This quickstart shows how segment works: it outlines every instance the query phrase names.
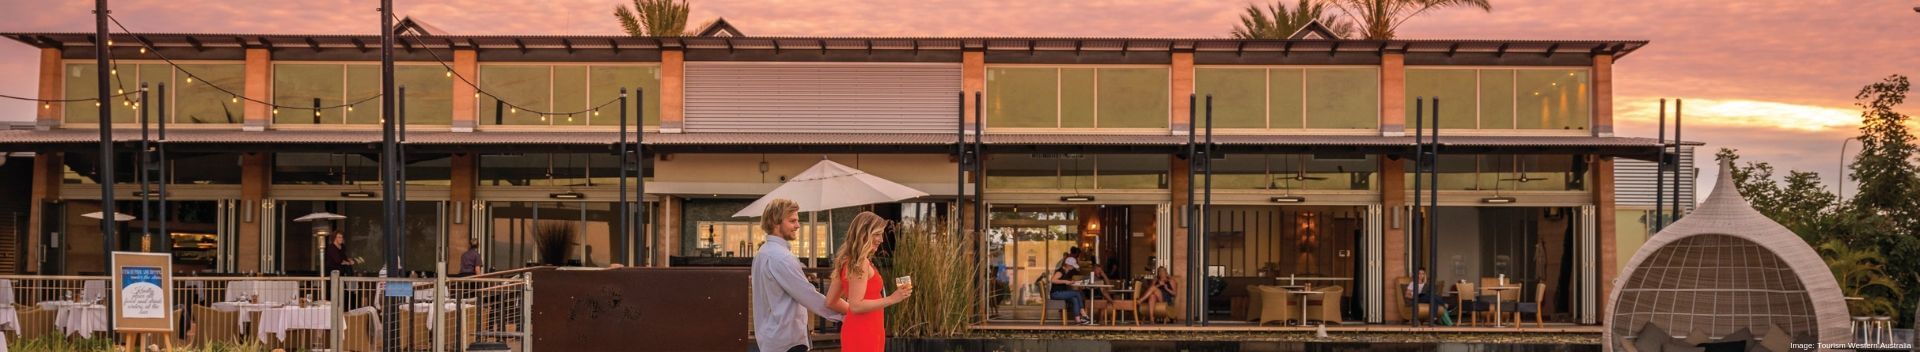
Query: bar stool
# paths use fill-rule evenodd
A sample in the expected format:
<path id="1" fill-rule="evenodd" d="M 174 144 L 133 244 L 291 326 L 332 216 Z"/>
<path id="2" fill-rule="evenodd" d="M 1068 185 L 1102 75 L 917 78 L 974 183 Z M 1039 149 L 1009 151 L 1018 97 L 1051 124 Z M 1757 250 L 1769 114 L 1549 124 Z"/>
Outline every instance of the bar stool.
<path id="1" fill-rule="evenodd" d="M 1871 317 L 1865 316 L 1854 316 L 1849 326 L 1850 332 L 1850 336 L 1858 338 L 1857 341 L 1864 343 L 1869 342 L 1870 329 L 1869 324 Z"/>
<path id="2" fill-rule="evenodd" d="M 1872 343 L 1878 344 L 1888 342 L 1891 338 L 1893 325 L 1890 316 L 1873 316 L 1873 332 L 1876 337 Z"/>

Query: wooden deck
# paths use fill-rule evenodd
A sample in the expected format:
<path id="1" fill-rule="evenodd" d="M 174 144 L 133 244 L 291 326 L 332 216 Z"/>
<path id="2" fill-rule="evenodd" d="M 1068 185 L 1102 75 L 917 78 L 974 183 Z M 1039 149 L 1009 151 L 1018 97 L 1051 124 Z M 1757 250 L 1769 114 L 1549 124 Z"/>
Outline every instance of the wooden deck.
<path id="1" fill-rule="evenodd" d="M 1035 321 L 1029 322 L 1014 321 L 1010 322 L 992 322 L 975 325 L 971 329 L 983 331 L 1049 331 L 1124 332 L 1152 331 L 1157 332 L 1311 332 L 1319 330 L 1317 326 L 1278 326 L 1274 325 L 1260 326 L 1248 323 L 1232 322 L 1215 322 L 1208 326 L 1188 326 L 1181 324 L 1147 324 L 1135 325 L 1131 323 L 1107 324 L 1093 326 L 1048 324 L 1042 325 Z M 1550 324 L 1538 328 L 1530 324 L 1523 327 L 1464 327 L 1456 326 L 1420 327 L 1401 325 L 1369 325 L 1363 324 L 1329 325 L 1325 328 L 1330 334 L 1346 332 L 1389 333 L 1465 333 L 1488 334 L 1537 334 L 1541 333 L 1564 334 L 1602 334 L 1605 327 L 1568 324 Z"/>

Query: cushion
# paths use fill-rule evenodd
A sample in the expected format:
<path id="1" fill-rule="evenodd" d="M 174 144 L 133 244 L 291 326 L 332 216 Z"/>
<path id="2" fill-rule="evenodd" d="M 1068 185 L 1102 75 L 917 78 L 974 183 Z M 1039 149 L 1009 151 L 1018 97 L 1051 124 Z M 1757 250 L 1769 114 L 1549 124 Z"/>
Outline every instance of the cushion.
<path id="1" fill-rule="evenodd" d="M 1634 334 L 1636 337 L 1633 341 L 1632 345 L 1638 350 L 1644 352 L 1653 352 L 1662 351 L 1662 348 L 1674 340 L 1670 334 L 1656 324 L 1648 323 L 1640 331 Z"/>
<path id="2" fill-rule="evenodd" d="M 1760 342 L 1756 345 L 1772 352 L 1787 352 L 1792 344 L 1791 337 L 1784 330 L 1772 325 L 1768 325 L 1765 333 L 1760 336 Z"/>

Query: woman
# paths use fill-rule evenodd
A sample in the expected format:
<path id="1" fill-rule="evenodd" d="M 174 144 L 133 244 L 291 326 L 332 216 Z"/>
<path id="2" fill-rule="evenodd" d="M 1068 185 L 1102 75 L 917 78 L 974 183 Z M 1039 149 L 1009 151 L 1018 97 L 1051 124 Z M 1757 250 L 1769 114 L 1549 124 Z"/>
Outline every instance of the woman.
<path id="1" fill-rule="evenodd" d="M 1096 325 L 1083 314 L 1082 310 L 1085 306 L 1085 298 L 1081 292 L 1072 286 L 1076 282 L 1072 279 L 1080 274 L 1077 260 L 1070 256 L 1056 266 L 1048 278 L 1050 299 L 1064 301 L 1070 317 L 1076 324 L 1085 325 Z"/>
<path id="2" fill-rule="evenodd" d="M 884 351 L 886 335 L 884 317 L 884 308 L 901 302 L 911 295 L 912 284 L 902 285 L 891 295 L 882 295 L 884 281 L 871 263 L 871 258 L 883 241 L 888 222 L 872 212 L 862 212 L 854 218 L 848 228 L 848 237 L 834 257 L 833 280 L 826 296 L 830 308 L 845 315 L 840 334 L 842 351 L 854 352 L 865 351 Z"/>
<path id="3" fill-rule="evenodd" d="M 323 258 L 325 262 L 323 275 L 329 275 L 333 272 L 337 272 L 343 276 L 353 276 L 353 265 L 357 263 L 354 258 L 350 258 L 345 247 L 346 242 L 342 233 L 335 233 L 331 238 L 329 245 L 325 247 Z"/>

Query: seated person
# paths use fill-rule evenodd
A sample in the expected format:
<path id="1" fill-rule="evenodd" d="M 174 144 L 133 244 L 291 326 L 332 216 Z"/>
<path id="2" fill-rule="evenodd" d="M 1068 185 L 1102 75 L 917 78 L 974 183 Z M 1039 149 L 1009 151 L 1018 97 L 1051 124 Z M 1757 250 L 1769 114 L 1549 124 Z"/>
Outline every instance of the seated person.
<path id="1" fill-rule="evenodd" d="M 1050 298 L 1065 301 L 1067 310 L 1071 315 L 1075 323 L 1083 325 L 1096 325 L 1081 312 L 1085 304 L 1085 299 L 1081 292 L 1071 286 L 1074 282 L 1073 277 L 1079 275 L 1077 262 L 1073 257 L 1069 257 L 1064 260 L 1053 270 L 1049 278 L 1050 288 Z"/>

